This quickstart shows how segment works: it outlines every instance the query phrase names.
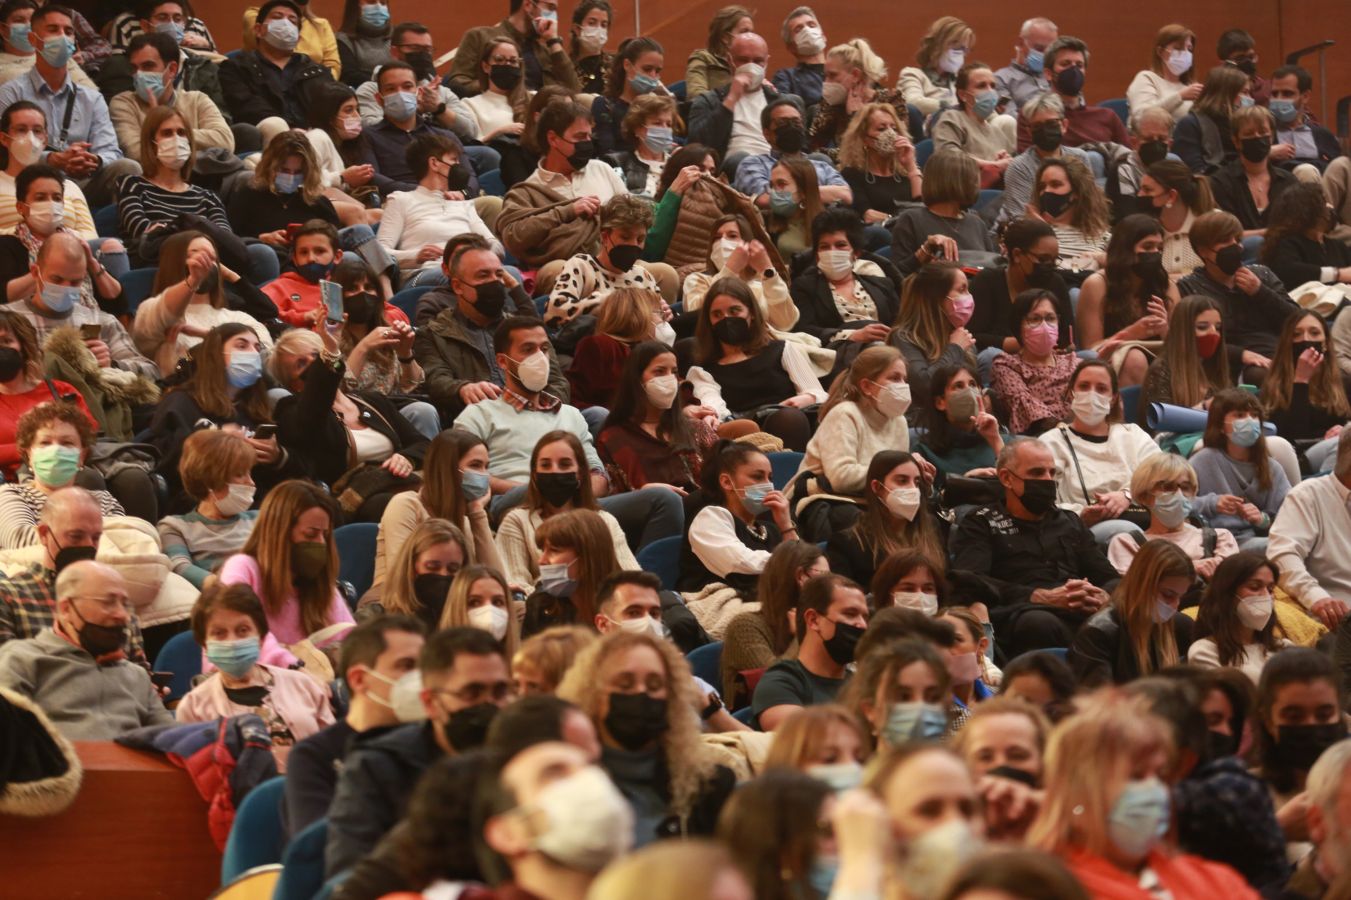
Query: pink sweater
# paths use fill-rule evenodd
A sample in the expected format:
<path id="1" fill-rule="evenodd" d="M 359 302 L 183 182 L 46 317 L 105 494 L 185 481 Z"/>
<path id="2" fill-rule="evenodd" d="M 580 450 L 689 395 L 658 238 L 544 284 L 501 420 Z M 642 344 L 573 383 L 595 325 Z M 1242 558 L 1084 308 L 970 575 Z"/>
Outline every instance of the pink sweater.
<path id="1" fill-rule="evenodd" d="M 292 591 L 284 600 L 281 610 L 277 613 L 268 613 L 268 630 L 283 645 L 295 644 L 309 636 L 301 624 L 298 598 Z M 266 607 L 262 574 L 255 558 L 245 554 L 236 554 L 225 561 L 219 573 L 220 581 L 225 584 L 246 584 L 253 588 Z M 335 588 L 325 622 L 326 626 L 342 622 L 354 623 L 354 618 L 342 597 Z"/>

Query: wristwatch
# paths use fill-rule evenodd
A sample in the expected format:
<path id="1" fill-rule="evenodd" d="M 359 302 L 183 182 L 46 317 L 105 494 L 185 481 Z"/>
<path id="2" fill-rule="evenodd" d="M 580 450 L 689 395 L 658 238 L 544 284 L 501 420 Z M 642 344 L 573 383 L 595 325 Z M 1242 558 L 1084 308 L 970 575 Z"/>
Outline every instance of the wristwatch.
<path id="1" fill-rule="evenodd" d="M 716 693 L 712 693 L 710 701 L 707 706 L 702 709 L 700 713 L 701 720 L 706 721 L 716 714 L 724 707 L 723 701 Z"/>
<path id="2" fill-rule="evenodd" d="M 445 112 L 447 108 L 447 104 L 443 101 L 432 113 L 432 117 L 439 117 Z"/>

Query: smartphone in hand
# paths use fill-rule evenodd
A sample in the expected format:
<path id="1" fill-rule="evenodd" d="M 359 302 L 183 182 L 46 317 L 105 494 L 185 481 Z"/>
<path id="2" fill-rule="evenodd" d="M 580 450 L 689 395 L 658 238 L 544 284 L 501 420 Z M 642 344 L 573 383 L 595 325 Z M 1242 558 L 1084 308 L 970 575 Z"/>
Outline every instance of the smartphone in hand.
<path id="1" fill-rule="evenodd" d="M 253 436 L 253 437 L 259 440 L 267 440 L 275 437 L 277 430 L 276 424 L 266 423 L 259 425 Z"/>
<path id="2" fill-rule="evenodd" d="M 327 319 L 330 323 L 339 324 L 343 321 L 343 307 L 342 286 L 335 282 L 322 280 L 319 282 L 321 293 L 321 297 L 327 311 Z"/>
<path id="3" fill-rule="evenodd" d="M 101 325 L 97 323 L 87 323 L 80 326 L 81 336 L 84 340 L 98 340 L 101 336 Z"/>

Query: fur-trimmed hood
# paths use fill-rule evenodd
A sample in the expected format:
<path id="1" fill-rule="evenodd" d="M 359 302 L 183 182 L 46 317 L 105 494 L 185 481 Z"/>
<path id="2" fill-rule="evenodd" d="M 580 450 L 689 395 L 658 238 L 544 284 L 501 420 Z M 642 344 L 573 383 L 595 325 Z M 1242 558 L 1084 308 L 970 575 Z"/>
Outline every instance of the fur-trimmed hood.
<path id="1" fill-rule="evenodd" d="M 35 817 L 54 815 L 69 807 L 77 795 L 82 779 L 82 766 L 71 742 L 62 736 L 39 707 L 28 698 L 0 687 L 0 814 Z"/>
<path id="2" fill-rule="evenodd" d="M 98 385 L 111 400 L 122 401 L 134 406 L 152 405 L 158 402 L 161 394 L 154 382 L 142 375 L 113 367 L 100 367 L 95 356 L 85 344 L 79 330 L 72 326 L 56 328 L 49 333 L 43 347 L 44 351 L 58 356 L 78 371 L 85 380 Z"/>

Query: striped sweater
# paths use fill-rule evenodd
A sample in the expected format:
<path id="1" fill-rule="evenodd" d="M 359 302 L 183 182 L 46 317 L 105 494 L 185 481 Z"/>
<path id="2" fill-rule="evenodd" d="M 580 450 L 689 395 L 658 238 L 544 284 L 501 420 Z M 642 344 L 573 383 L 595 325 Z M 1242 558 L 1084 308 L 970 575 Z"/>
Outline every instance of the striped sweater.
<path id="1" fill-rule="evenodd" d="M 230 226 L 223 204 L 215 193 L 190 184 L 185 191 L 178 192 L 165 190 L 141 176 L 130 176 L 123 181 L 118 202 L 119 232 L 124 239 L 139 240 L 154 223 L 174 225 L 177 218 L 184 214 L 196 214 L 229 232 Z"/>

